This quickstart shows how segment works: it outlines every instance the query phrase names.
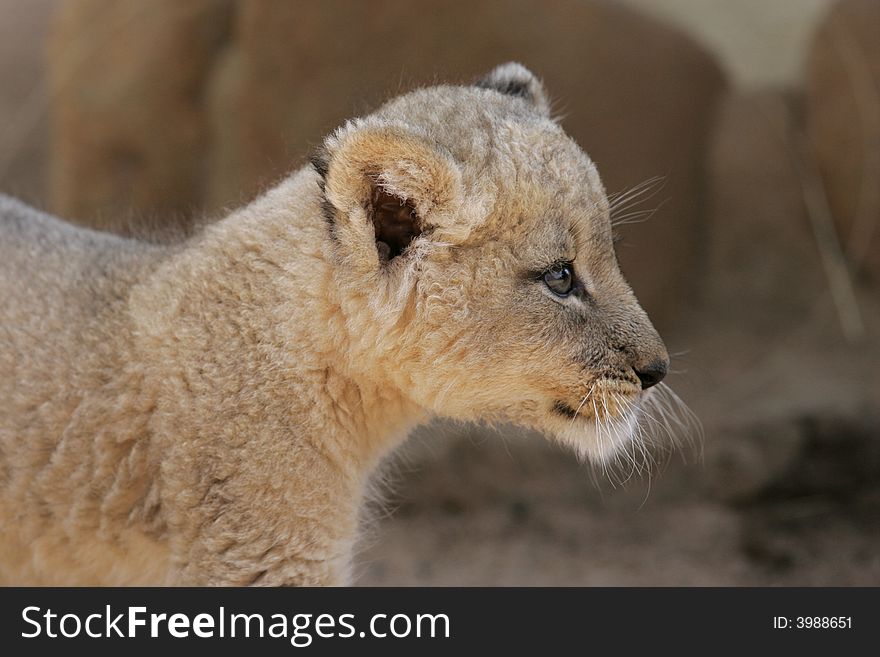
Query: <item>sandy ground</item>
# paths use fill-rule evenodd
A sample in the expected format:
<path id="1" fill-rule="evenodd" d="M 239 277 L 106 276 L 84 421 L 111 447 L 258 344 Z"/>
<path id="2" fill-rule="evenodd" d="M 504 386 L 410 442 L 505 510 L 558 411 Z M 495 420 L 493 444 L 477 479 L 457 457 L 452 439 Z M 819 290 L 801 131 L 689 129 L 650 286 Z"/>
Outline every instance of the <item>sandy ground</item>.
<path id="1" fill-rule="evenodd" d="M 584 467 L 536 439 L 527 444 L 505 446 L 499 439 L 476 442 L 470 437 L 450 440 L 442 459 L 420 463 L 399 480 L 394 513 L 374 526 L 375 543 L 359 556 L 360 585 L 688 585 L 880 585 L 880 487 L 868 484 L 854 491 L 804 489 L 735 506 L 708 497 L 694 476 L 676 465 L 652 483 L 650 493 L 643 480 L 615 490 L 605 482 L 599 492 Z"/>

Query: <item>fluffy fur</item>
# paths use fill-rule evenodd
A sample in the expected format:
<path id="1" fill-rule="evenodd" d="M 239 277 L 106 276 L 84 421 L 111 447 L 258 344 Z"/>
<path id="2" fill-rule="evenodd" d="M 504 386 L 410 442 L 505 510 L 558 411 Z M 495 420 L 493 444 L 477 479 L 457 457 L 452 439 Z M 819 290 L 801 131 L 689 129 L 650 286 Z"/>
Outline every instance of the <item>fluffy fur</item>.
<path id="1" fill-rule="evenodd" d="M 473 87 L 441 86 L 414 91 L 335 131 L 313 161 L 261 197 L 178 244 L 161 245 L 80 229 L 6 199 L 0 201 L 0 576 L 6 583 L 101 584 L 345 584 L 360 506 L 371 471 L 413 426 L 430 416 L 510 421 L 537 428 L 601 463 L 631 441 L 644 395 L 636 370 L 667 360 L 665 348 L 619 272 L 614 253 L 607 200 L 593 163 L 548 115 L 548 102 L 539 81 L 523 67 L 508 63 Z M 541 273 L 558 262 L 571 263 L 581 286 L 577 294 L 559 298 L 541 281 Z M 405 239 L 398 255 L 379 234 Z"/>

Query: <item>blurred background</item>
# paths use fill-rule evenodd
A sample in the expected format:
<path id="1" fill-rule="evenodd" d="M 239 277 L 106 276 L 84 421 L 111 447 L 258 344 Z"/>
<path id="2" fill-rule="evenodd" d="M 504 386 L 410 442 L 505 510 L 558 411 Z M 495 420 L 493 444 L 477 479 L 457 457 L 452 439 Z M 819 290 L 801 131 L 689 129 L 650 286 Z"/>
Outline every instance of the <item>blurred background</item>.
<path id="1" fill-rule="evenodd" d="M 880 63 L 880 0 L 538 0 L 298 3 L 274 0 L 0 0 L 0 190 L 81 224 L 118 232 L 132 231 L 139 222 L 187 222 L 199 215 L 219 216 L 302 164 L 323 136 L 350 116 L 366 113 L 392 95 L 435 81 L 468 82 L 504 60 L 519 60 L 543 78 L 564 126 L 597 163 L 609 192 L 624 192 L 656 178 L 622 212 L 621 266 L 673 353 L 671 384 L 703 421 L 703 446 L 678 451 L 649 474 L 623 466 L 608 479 L 536 435 L 438 423 L 419 431 L 389 467 L 383 503 L 371 509 L 357 560 L 358 583 L 412 585 L 880 585 Z"/>

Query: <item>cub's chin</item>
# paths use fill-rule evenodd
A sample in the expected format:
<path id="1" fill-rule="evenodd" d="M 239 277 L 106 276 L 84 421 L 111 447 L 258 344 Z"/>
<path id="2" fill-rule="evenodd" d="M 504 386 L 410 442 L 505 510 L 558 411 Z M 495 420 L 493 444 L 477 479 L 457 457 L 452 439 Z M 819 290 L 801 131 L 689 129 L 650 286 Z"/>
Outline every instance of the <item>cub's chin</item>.
<path id="1" fill-rule="evenodd" d="M 616 401 L 614 414 L 593 409 L 592 405 L 587 412 L 583 408 L 578 412 L 561 402 L 554 403 L 553 414 L 549 427 L 554 438 L 574 451 L 579 459 L 604 466 L 616 460 L 624 454 L 631 454 L 644 449 L 641 424 L 643 419 L 641 395 L 629 399 Z"/>
<path id="2" fill-rule="evenodd" d="M 571 401 L 555 400 L 552 404 L 549 430 L 557 440 L 573 449 L 580 459 L 605 467 L 612 462 L 618 461 L 636 464 L 650 458 L 646 452 L 647 432 L 650 416 L 645 413 L 645 407 L 653 396 L 654 389 L 643 390 L 639 387 L 617 379 L 600 377 L 591 384 L 587 393 L 574 406 Z"/>
<path id="3" fill-rule="evenodd" d="M 631 475 L 649 473 L 658 462 L 657 457 L 687 445 L 697 450 L 702 442 L 702 428 L 696 416 L 667 385 L 661 383 L 649 389 L 636 391 L 606 384 L 600 381 L 576 408 L 566 402 L 554 401 L 546 418 L 545 430 L 559 442 L 571 448 L 581 460 L 599 465 L 605 473 L 613 477 L 622 473 L 628 480 Z"/>

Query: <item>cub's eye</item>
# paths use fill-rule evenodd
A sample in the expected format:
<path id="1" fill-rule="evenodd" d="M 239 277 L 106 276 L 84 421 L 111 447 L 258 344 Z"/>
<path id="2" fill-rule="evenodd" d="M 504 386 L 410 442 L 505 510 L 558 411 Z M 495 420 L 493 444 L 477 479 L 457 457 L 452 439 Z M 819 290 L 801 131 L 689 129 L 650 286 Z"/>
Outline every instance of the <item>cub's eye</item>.
<path id="1" fill-rule="evenodd" d="M 543 274 L 542 279 L 549 289 L 555 294 L 561 297 L 567 297 L 571 292 L 574 285 L 574 278 L 571 266 L 566 264 L 557 264 L 550 268 Z"/>

